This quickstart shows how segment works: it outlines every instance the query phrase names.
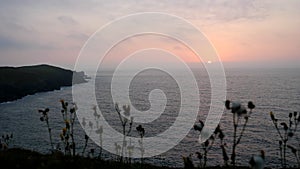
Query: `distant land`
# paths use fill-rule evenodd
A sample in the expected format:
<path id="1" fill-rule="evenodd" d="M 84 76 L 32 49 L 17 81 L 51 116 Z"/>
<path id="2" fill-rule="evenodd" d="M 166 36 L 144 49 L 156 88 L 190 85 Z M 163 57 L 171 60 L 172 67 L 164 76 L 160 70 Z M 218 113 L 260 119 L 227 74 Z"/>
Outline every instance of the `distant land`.
<path id="1" fill-rule="evenodd" d="M 62 87 L 67 86 L 72 86 L 72 84 L 76 84 L 83 83 L 87 82 L 87 77 L 84 72 L 76 72 L 69 70 L 49 65 L 42 64 L 44 65 L 40 65 L 17 67 L 0 67 L 0 103 L 16 100 L 28 95 L 34 94 L 38 92 L 44 92 L 49 91 L 58 90 Z M 73 78 L 74 74 L 74 82 L 72 82 Z"/>

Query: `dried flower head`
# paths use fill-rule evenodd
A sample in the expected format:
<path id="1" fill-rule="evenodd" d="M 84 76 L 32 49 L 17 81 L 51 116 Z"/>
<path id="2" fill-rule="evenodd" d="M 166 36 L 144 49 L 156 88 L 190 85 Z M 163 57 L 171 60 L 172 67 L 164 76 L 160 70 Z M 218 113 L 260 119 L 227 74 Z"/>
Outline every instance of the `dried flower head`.
<path id="1" fill-rule="evenodd" d="M 226 99 L 225 104 L 226 109 L 228 109 L 229 111 L 230 107 L 230 102 L 231 101 L 227 100 Z"/>
<path id="2" fill-rule="evenodd" d="M 250 109 L 254 109 L 255 107 L 255 106 L 252 101 L 249 101 L 248 104 L 248 108 Z"/>

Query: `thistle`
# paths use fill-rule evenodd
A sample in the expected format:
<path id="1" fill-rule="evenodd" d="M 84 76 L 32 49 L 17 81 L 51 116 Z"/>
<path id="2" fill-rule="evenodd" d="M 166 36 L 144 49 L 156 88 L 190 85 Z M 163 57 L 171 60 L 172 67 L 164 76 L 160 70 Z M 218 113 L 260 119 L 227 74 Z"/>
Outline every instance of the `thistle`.
<path id="1" fill-rule="evenodd" d="M 123 161 L 124 149 L 127 145 L 126 137 L 129 135 L 132 129 L 133 122 L 133 118 L 134 117 L 130 116 L 130 106 L 128 105 L 126 106 L 125 104 L 123 107 L 123 114 L 119 108 L 118 103 L 115 104 L 115 109 L 118 115 L 122 126 L 123 138 L 123 142 L 121 150 L 121 156 L 120 160 L 121 162 Z M 129 124 L 128 128 L 126 131 L 126 127 L 128 123 Z"/>
<path id="2" fill-rule="evenodd" d="M 63 131 L 60 135 L 62 143 L 63 141 L 65 154 L 67 154 L 75 156 L 76 152 L 76 146 L 74 136 L 74 125 L 76 117 L 77 105 L 74 103 L 70 104 L 73 106 L 69 108 L 69 104 L 63 100 L 60 100 L 62 109 L 61 110 L 63 120 L 65 124 L 65 128 L 64 126 Z"/>
<path id="3" fill-rule="evenodd" d="M 50 110 L 51 109 L 47 108 L 43 110 L 41 109 L 37 111 L 41 114 L 40 120 L 43 121 L 41 122 L 45 121 L 48 129 L 49 136 L 51 149 L 50 149 L 52 153 L 54 149 L 52 138 L 51 129 L 49 123 L 49 119 L 48 114 Z"/>
<path id="4" fill-rule="evenodd" d="M 209 136 L 211 137 L 203 143 L 201 143 L 201 151 L 196 152 L 197 157 L 199 161 L 199 167 L 201 168 L 205 168 L 207 163 L 207 158 L 209 150 L 211 150 L 214 144 L 216 139 L 219 138 L 220 142 L 220 147 L 225 149 L 224 146 L 227 145 L 223 143 L 223 140 L 225 136 L 220 126 L 221 125 L 218 125 L 213 134 L 213 135 Z M 199 119 L 199 124 L 196 124 L 193 126 L 194 130 L 201 132 L 204 126 L 204 123 L 200 120 Z M 224 157 L 224 163 L 227 164 L 228 159 L 227 159 Z M 223 156 L 226 156 L 227 156 L 226 151 L 223 151 Z M 202 152 L 203 150 L 203 154 Z"/>
<path id="5" fill-rule="evenodd" d="M 277 118 L 276 118 L 274 113 L 272 112 L 270 112 L 270 117 L 279 136 L 279 150 L 281 162 L 281 166 L 284 168 L 286 168 L 287 167 L 286 156 L 287 151 L 286 153 L 287 148 L 289 148 L 293 155 L 294 155 L 298 165 L 299 168 L 300 166 L 300 162 L 299 153 L 300 153 L 295 147 L 288 144 L 288 141 L 292 139 L 295 135 L 297 131 L 297 127 L 300 121 L 300 114 L 296 113 L 298 112 L 291 113 L 290 112 L 288 116 L 289 120 L 288 123 L 284 122 L 283 122 L 279 123 Z"/>
<path id="6" fill-rule="evenodd" d="M 247 110 L 245 106 L 238 102 L 231 102 L 230 100 L 226 100 L 225 102 L 225 106 L 227 110 L 231 110 L 232 115 L 233 119 L 232 118 L 234 132 L 233 135 L 233 144 L 231 158 L 231 163 L 235 168 L 236 160 L 236 148 L 239 143 L 240 145 L 240 142 L 245 130 L 249 119 L 252 113 L 252 111 L 255 107 L 255 106 L 252 101 L 249 101 L 247 106 L 249 110 Z M 237 135 L 237 130 L 240 122 L 243 117 L 244 119 L 244 123 L 239 135 Z"/>
<path id="7" fill-rule="evenodd" d="M 143 140 L 145 133 L 145 129 L 141 126 L 143 125 L 138 125 L 140 126 L 136 127 L 136 129 L 140 136 L 139 145 L 140 146 L 139 149 L 141 153 L 141 164 L 143 164 L 143 160 L 144 152 L 145 151 L 144 148 L 143 144 Z"/>

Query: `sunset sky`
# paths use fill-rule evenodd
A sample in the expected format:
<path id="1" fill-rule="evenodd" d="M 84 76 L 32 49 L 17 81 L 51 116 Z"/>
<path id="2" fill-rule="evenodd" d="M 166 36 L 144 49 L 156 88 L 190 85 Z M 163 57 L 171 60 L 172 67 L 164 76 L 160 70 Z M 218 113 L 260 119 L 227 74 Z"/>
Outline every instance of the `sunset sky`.
<path id="1" fill-rule="evenodd" d="M 80 50 L 86 41 L 97 29 L 111 21 L 120 17 L 139 12 L 162 12 L 178 16 L 185 19 L 193 24 L 206 35 L 216 49 L 222 61 L 226 65 L 253 66 L 300 67 L 300 1 L 296 0 L 283 1 L 277 0 L 233 0 L 229 1 L 201 0 L 183 1 L 175 0 L 170 1 L 156 0 L 147 0 L 143 1 L 135 0 L 126 1 L 104 0 L 100 1 L 94 0 L 90 1 L 84 0 L 37 0 L 5 0 L 0 2 L 0 66 L 17 66 L 44 63 L 62 66 L 68 68 L 73 68 Z M 190 55 L 190 52 L 181 51 L 181 55 L 186 55 L 186 62 L 196 62 Z M 173 42 L 169 42 L 171 46 L 175 46 L 175 49 L 179 49 Z M 129 45 L 139 45 L 138 41 Z"/>

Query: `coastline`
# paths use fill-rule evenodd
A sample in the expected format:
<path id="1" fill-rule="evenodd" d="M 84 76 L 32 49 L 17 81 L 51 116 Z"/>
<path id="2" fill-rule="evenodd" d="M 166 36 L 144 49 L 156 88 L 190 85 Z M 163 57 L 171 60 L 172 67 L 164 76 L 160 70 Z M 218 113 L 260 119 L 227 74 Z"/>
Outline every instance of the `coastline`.
<path id="1" fill-rule="evenodd" d="M 29 95 L 33 95 L 37 93 L 43 92 L 47 92 L 56 90 L 60 90 L 64 87 L 68 87 L 75 84 L 86 83 L 89 78 L 84 72 L 76 72 L 69 70 L 49 65 L 34 65 L 36 66 L 12 67 L 0 67 L 0 103 L 9 103 L 13 101 L 17 100 Z"/>

